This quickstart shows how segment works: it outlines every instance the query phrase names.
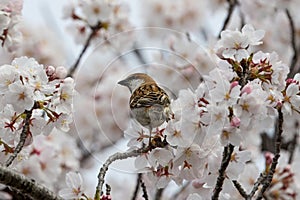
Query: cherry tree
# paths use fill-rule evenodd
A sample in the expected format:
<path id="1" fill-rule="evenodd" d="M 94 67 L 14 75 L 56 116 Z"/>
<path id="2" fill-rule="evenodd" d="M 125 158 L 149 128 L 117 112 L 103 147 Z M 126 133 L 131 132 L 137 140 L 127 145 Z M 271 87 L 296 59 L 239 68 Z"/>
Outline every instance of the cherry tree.
<path id="1" fill-rule="evenodd" d="M 0 39 L 1 45 L 0 82 L 0 184 L 0 199 L 92 199 L 99 200 L 122 199 L 186 199 L 190 200 L 219 199 L 299 199 L 300 184 L 299 161 L 300 78 L 298 61 L 300 24 L 298 10 L 300 3 L 296 0 L 285 1 L 249 0 L 206 1 L 186 0 L 105 1 L 101 0 L 69 1 L 59 9 L 64 27 L 63 35 L 73 39 L 80 51 L 72 60 L 68 61 L 68 47 L 62 48 L 63 42 L 58 40 L 58 36 L 46 27 L 41 28 L 25 22 L 22 15 L 23 4 L 28 3 L 21 0 L 3 0 L 0 4 Z M 148 73 L 171 97 L 171 119 L 158 127 L 151 133 L 130 117 L 128 91 L 117 85 L 118 81 L 135 72 Z M 128 175 L 109 174 L 111 170 Z"/>

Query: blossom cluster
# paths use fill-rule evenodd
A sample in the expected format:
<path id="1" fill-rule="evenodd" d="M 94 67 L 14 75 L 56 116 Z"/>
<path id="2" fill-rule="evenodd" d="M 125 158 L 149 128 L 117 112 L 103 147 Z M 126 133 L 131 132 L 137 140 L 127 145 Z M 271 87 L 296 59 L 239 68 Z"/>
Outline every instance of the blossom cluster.
<path id="1" fill-rule="evenodd" d="M 173 114 L 171 121 L 156 129 L 151 144 L 156 147 L 150 153 L 138 157 L 135 162 L 137 168 L 141 171 L 146 172 L 156 187 L 163 188 L 172 180 L 181 185 L 184 180 L 193 181 L 194 187 L 206 188 L 205 193 L 201 193 L 202 197 L 210 198 L 212 190 L 218 176 L 219 164 L 222 159 L 222 148 L 229 145 L 240 147 L 234 149 L 226 173 L 227 180 L 238 180 L 247 164 L 246 163 L 252 159 L 250 151 L 244 149 L 256 147 L 258 152 L 260 137 L 260 133 L 271 130 L 278 113 L 277 109 L 281 108 L 285 118 L 300 113 L 300 98 L 299 93 L 300 83 L 298 74 L 292 79 L 286 79 L 289 72 L 288 66 L 281 62 L 276 53 L 265 53 L 261 51 L 253 52 L 251 47 L 262 43 L 263 31 L 254 29 L 251 25 L 246 24 L 241 31 L 235 30 L 222 32 L 220 41 L 216 44 L 216 53 L 219 57 L 217 67 L 204 76 L 204 80 L 195 91 L 189 89 L 181 90 L 177 99 L 171 103 Z M 128 145 L 132 148 L 146 144 L 149 139 L 147 130 L 133 121 L 131 125 L 124 133 L 130 140 Z M 230 195 L 226 189 L 222 195 Z"/>
<path id="2" fill-rule="evenodd" d="M 21 132 L 26 131 L 26 145 L 31 144 L 33 136 L 41 134 L 49 135 L 54 128 L 67 132 L 69 129 L 69 125 L 72 121 L 72 98 L 74 94 L 74 80 L 68 76 L 66 79 L 66 70 L 63 66 L 55 68 L 52 66 L 45 67 L 36 62 L 33 58 L 21 57 L 13 60 L 11 64 L 7 64 L 0 66 L 0 109 L 0 113 L 1 147 L 3 154 L 8 155 L 13 152 L 16 144 L 18 143 Z M 25 126 L 29 126 L 27 131 Z M 27 117 L 30 119 L 26 121 Z"/>
<path id="3" fill-rule="evenodd" d="M 70 4 L 66 5 L 65 9 L 64 18 L 70 20 L 71 22 L 68 28 L 73 35 L 74 33 L 75 41 L 78 43 L 84 43 L 90 34 L 94 32 L 93 34 L 94 38 L 97 38 L 97 41 L 103 41 L 114 34 L 125 31 L 131 27 L 131 25 L 128 19 L 128 9 L 126 5 L 122 4 L 117 1 L 93 0 L 88 0 L 86 1 L 76 1 Z"/>
<path id="4" fill-rule="evenodd" d="M 62 47 L 62 44 L 58 34 L 53 32 L 50 27 L 43 26 L 33 27 L 26 26 L 22 26 L 20 30 L 22 34 L 22 45 L 19 45 L 17 49 L 11 57 L 11 59 L 17 57 L 25 56 L 34 58 L 37 62 L 46 66 L 51 65 L 56 66 L 65 65 L 67 58 L 66 49 Z"/>
<path id="5" fill-rule="evenodd" d="M 5 47 L 9 52 L 16 50 L 18 44 L 21 40 L 22 35 L 17 26 L 20 20 L 21 16 L 21 12 L 23 4 L 23 0 L 4 0 L 0 2 L 0 42 L 1 46 Z"/>
<path id="6" fill-rule="evenodd" d="M 179 33 L 171 31 L 161 31 L 157 30 L 158 32 L 162 32 L 167 35 L 162 40 L 155 40 L 160 42 L 160 48 L 156 49 L 152 52 L 150 56 L 151 60 L 148 62 L 153 62 L 147 69 L 147 73 L 160 83 L 164 84 L 163 86 L 167 88 L 172 88 L 172 93 L 177 95 L 180 89 L 189 88 L 196 88 L 199 84 L 201 77 L 206 74 L 214 68 L 215 68 L 215 64 L 212 59 L 210 53 L 203 48 L 200 44 L 192 40 L 191 35 Z"/>
<path id="7" fill-rule="evenodd" d="M 143 18 L 145 26 L 158 27 L 166 27 L 178 30 L 192 30 L 194 31 L 201 28 L 202 21 L 206 13 L 204 8 L 207 6 L 205 1 L 201 1 L 201 2 L 193 0 L 188 0 L 184 2 L 176 0 L 174 1 L 167 0 L 163 1 L 156 0 L 152 1 L 148 0 L 139 5 L 142 7 L 146 7 L 149 9 L 142 9 L 144 17 Z"/>
<path id="8" fill-rule="evenodd" d="M 233 183 L 237 180 L 248 195 L 261 174 L 268 174 L 273 163 L 274 154 L 265 153 L 263 167 L 257 165 L 264 141 L 260 134 L 273 135 L 279 112 L 283 114 L 282 150 L 287 149 L 292 152 L 290 157 L 282 152 L 273 179 L 263 197 L 270 199 L 295 199 L 299 197 L 300 183 L 298 143 L 300 116 L 300 75 L 290 73 L 287 64 L 295 54 L 295 69 L 291 63 L 292 72 L 296 72 L 299 65 L 296 54 L 299 41 L 291 38 L 300 36 L 298 10 L 300 1 L 294 0 L 287 1 L 249 0 L 226 1 L 168 0 L 125 1 L 109 0 L 71 0 L 66 6 L 63 14 L 69 30 L 77 43 L 85 45 L 78 59 L 79 66 L 73 79 L 66 76 L 67 72 L 64 67 L 54 67 L 49 65 L 59 66 L 68 55 L 62 53 L 62 45 L 49 35 L 50 30 L 42 28 L 45 33 L 31 27 L 18 31 L 23 0 L 1 0 L 0 5 L 0 44 L 7 52 L 1 56 L 2 63 L 12 63 L 0 66 L 0 160 L 2 164 L 17 151 L 22 135 L 26 135 L 25 144 L 14 160 L 12 167 L 27 176 L 46 186 L 65 199 L 92 199 L 86 195 L 91 189 L 84 186 L 83 179 L 92 182 L 88 177 L 81 177 L 80 170 L 93 164 L 100 165 L 89 158 L 120 140 L 129 118 L 128 92 L 116 86 L 117 80 L 137 70 L 148 73 L 168 92 L 172 92 L 172 114 L 170 121 L 155 129 L 149 143 L 149 131 L 133 121 L 125 132 L 130 150 L 142 148 L 151 149 L 136 158 L 135 164 L 151 196 L 157 188 L 165 188 L 161 199 L 166 199 L 172 194 L 167 192 L 173 182 L 182 187 L 176 199 L 198 200 L 211 198 L 219 175 L 220 166 L 225 153 L 232 150 L 219 199 L 242 199 L 241 195 Z M 107 180 L 112 187 L 112 197 L 108 191 L 101 199 L 124 198 L 134 183 L 113 187 L 114 181 Z M 228 10 L 228 17 L 221 28 L 220 19 Z M 143 28 L 132 29 L 132 22 L 141 23 Z M 84 51 L 97 43 L 90 56 Z M 0 191 L 0 198 L 9 199 L 9 194 Z M 211 46 L 214 42 L 214 49 L 204 49 L 203 46 Z M 79 95 L 74 96 L 74 81 Z M 216 42 L 216 34 L 221 30 L 220 39 Z M 65 174 L 67 188 L 62 189 Z M 25 56 L 35 58 L 19 57 L 10 62 L 14 56 Z M 72 106 L 75 110 L 73 126 Z M 249 23 L 263 30 L 256 30 Z M 294 162 L 287 161 L 294 156 Z M 120 177 L 112 177 L 119 182 Z M 237 27 L 242 30 L 232 30 Z"/>
<path id="9" fill-rule="evenodd" d="M 76 142 L 76 138 L 69 134 L 61 131 L 57 129 L 54 129 L 49 136 L 41 135 L 35 136 L 32 144 L 24 148 L 18 156 L 17 160 L 14 166 L 18 171 L 27 176 L 50 188 L 55 191 L 63 187 L 64 176 L 67 172 L 71 171 L 75 171 L 79 170 L 79 163 L 81 155 L 80 149 L 78 147 Z"/>
<path id="10" fill-rule="evenodd" d="M 70 172 L 66 174 L 66 183 L 67 187 L 60 190 L 59 193 L 60 196 L 66 199 L 80 199 L 82 198 L 84 193 L 83 192 L 84 190 L 83 185 L 83 181 L 80 173 Z"/>

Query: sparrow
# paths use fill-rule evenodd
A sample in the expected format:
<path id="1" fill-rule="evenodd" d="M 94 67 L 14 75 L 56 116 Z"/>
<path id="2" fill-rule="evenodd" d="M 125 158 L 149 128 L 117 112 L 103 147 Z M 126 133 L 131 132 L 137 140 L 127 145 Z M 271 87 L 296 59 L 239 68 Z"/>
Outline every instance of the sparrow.
<path id="1" fill-rule="evenodd" d="M 132 116 L 141 125 L 149 130 L 149 144 L 151 144 L 151 135 L 152 129 L 160 126 L 166 121 L 168 122 L 170 118 L 169 117 L 171 114 L 170 104 L 170 100 L 168 94 L 160 87 L 157 84 L 151 77 L 146 74 L 142 73 L 135 73 L 130 75 L 125 79 L 118 82 L 118 84 L 128 87 L 131 93 L 129 104 Z"/>

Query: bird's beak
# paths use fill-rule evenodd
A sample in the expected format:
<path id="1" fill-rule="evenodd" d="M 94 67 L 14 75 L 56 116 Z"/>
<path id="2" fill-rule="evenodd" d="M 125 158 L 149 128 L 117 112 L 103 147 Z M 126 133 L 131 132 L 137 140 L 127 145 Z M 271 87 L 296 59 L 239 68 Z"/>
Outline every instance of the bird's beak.
<path id="1" fill-rule="evenodd" d="M 125 79 L 126 80 L 122 80 L 117 83 L 124 86 L 127 86 L 127 80 Z"/>

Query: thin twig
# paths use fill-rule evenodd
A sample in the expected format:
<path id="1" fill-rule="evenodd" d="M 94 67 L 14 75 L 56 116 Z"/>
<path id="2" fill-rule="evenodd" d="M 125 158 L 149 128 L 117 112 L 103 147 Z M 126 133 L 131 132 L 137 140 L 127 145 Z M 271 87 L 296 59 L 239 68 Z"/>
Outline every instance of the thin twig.
<path id="1" fill-rule="evenodd" d="M 285 11 L 289 21 L 290 26 L 290 30 L 291 44 L 293 51 L 293 56 L 290 65 L 290 77 L 293 77 L 296 72 L 295 73 L 295 68 L 298 58 L 298 51 L 296 45 L 296 34 L 294 22 L 292 17 L 288 9 L 285 10 Z"/>
<path id="2" fill-rule="evenodd" d="M 144 183 L 142 179 L 140 180 L 141 184 L 141 187 L 143 192 L 143 196 L 145 200 L 149 200 L 148 196 L 147 191 L 146 185 Z"/>
<path id="3" fill-rule="evenodd" d="M 24 194 L 28 195 L 34 199 L 60 200 L 62 200 L 63 199 L 58 196 L 57 196 L 51 191 L 44 187 L 40 184 L 36 183 L 35 181 L 28 178 L 23 175 L 16 172 L 12 170 L 0 165 L 0 183 L 11 187 L 22 192 Z"/>
<path id="4" fill-rule="evenodd" d="M 106 196 L 109 196 L 111 193 L 111 186 L 108 184 L 106 184 Z"/>
<path id="5" fill-rule="evenodd" d="M 91 32 L 88 37 L 81 52 L 80 53 L 76 61 L 70 69 L 67 76 L 70 77 L 72 77 L 75 71 L 79 65 L 80 61 L 81 61 L 82 57 L 86 51 L 89 46 L 91 41 L 96 34 L 102 27 L 102 23 L 101 22 L 97 22 L 99 23 L 94 26 L 90 27 L 91 28 Z"/>
<path id="6" fill-rule="evenodd" d="M 100 196 L 102 195 L 102 188 L 103 186 L 106 173 L 110 164 L 117 160 L 121 160 L 126 159 L 130 157 L 136 157 L 144 153 L 146 153 L 150 151 L 153 147 L 151 146 L 146 146 L 148 147 L 144 147 L 128 152 L 121 153 L 119 152 L 114 154 L 109 157 L 103 165 L 99 172 L 98 177 L 98 183 L 96 189 L 95 198 L 93 199 L 98 200 L 100 200 Z"/>
<path id="7" fill-rule="evenodd" d="M 250 199 L 254 196 L 256 192 L 259 188 L 259 187 L 262 183 L 264 179 L 265 181 L 266 175 L 262 173 L 261 172 L 260 176 L 259 176 L 254 184 L 254 185 L 249 195 L 248 195 Z"/>
<path id="8" fill-rule="evenodd" d="M 299 134 L 297 131 L 294 135 L 294 136 L 289 145 L 289 146 L 288 150 L 290 154 L 288 162 L 288 164 L 291 164 L 293 160 L 294 154 L 296 148 L 299 135 Z"/>
<path id="9" fill-rule="evenodd" d="M 131 199 L 131 200 L 135 200 L 137 197 L 139 189 L 141 178 L 142 180 L 142 175 L 140 172 L 137 177 L 137 180 L 135 190 Z"/>
<path id="10" fill-rule="evenodd" d="M 133 52 L 136 56 L 138 60 L 139 60 L 141 64 L 146 64 L 147 63 L 145 57 L 144 59 L 144 55 L 141 53 L 141 49 L 137 48 L 136 47 L 133 51 Z"/>
<path id="11" fill-rule="evenodd" d="M 155 200 L 161 200 L 163 192 L 165 188 L 159 188 L 161 189 L 157 189 L 155 196 Z"/>
<path id="12" fill-rule="evenodd" d="M 280 106 L 278 109 L 278 131 L 275 132 L 276 136 L 275 151 L 275 155 L 272 161 L 272 163 L 269 172 L 266 177 L 263 181 L 262 186 L 262 188 L 259 193 L 257 199 L 258 200 L 262 199 L 265 191 L 268 189 L 272 181 L 274 173 L 275 173 L 276 167 L 278 163 L 278 160 L 280 156 L 281 141 L 281 137 L 283 130 L 283 114 Z"/>
<path id="13" fill-rule="evenodd" d="M 229 4 L 228 11 L 227 15 L 223 24 L 223 26 L 219 33 L 218 38 L 221 38 L 221 32 L 225 30 L 230 20 L 233 13 L 234 9 L 237 4 L 237 1 L 235 0 L 227 0 L 228 4 Z"/>
<path id="14" fill-rule="evenodd" d="M 8 159 L 5 163 L 6 168 L 7 167 L 11 165 L 14 160 L 20 152 L 22 149 L 25 143 L 27 137 L 30 132 L 30 119 L 32 115 L 32 110 L 28 111 L 27 110 L 23 113 L 27 116 L 25 116 L 23 128 L 20 137 L 20 139 L 13 153 Z"/>
<path id="15" fill-rule="evenodd" d="M 234 150 L 234 146 L 230 144 L 226 146 L 225 145 L 223 152 L 223 156 L 221 164 L 219 171 L 219 173 L 216 184 L 214 189 L 213 194 L 211 199 L 214 200 L 218 200 L 220 192 L 222 191 L 223 183 L 225 179 L 225 172 L 229 164 L 233 150 Z"/>
<path id="16" fill-rule="evenodd" d="M 237 180 L 234 180 L 232 181 L 237 190 L 239 191 L 240 195 L 246 199 L 248 199 L 248 196 L 246 192 L 242 186 Z"/>

